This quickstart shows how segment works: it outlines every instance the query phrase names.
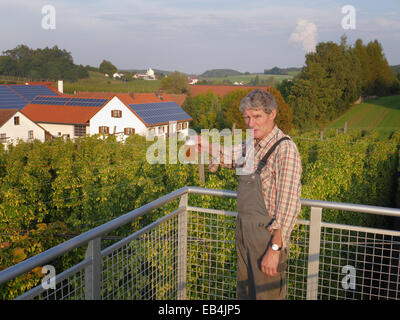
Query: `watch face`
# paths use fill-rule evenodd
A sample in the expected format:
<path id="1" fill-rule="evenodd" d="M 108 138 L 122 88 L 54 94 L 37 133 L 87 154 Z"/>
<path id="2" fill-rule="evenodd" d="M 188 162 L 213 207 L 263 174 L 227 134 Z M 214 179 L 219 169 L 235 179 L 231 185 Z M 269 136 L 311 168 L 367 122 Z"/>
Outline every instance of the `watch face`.
<path id="1" fill-rule="evenodd" d="M 280 249 L 280 247 L 276 244 L 272 244 L 271 248 L 272 246 L 272 250 L 277 251 L 281 250 Z"/>

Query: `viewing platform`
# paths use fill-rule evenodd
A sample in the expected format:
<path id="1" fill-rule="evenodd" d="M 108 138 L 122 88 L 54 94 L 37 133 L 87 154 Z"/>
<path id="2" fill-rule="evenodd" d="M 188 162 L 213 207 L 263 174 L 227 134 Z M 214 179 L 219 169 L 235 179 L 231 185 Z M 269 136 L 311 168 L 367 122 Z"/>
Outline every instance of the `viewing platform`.
<path id="1" fill-rule="evenodd" d="M 4 284 L 36 268 L 51 265 L 54 261 L 79 250 L 86 252 L 82 260 L 66 270 L 56 270 L 54 287 L 50 288 L 51 282 L 43 283 L 21 295 L 16 299 L 83 300 L 87 299 L 108 300 L 149 300 L 229 300 L 236 299 L 236 266 L 235 229 L 237 212 L 213 208 L 190 206 L 192 197 L 210 197 L 217 200 L 208 202 L 217 207 L 223 198 L 236 200 L 237 194 L 233 191 L 208 189 L 196 187 L 184 187 L 73 238 L 0 272 L 0 284 Z M 378 215 L 400 218 L 400 209 L 353 204 L 301 199 L 302 206 L 308 208 L 310 220 L 298 220 L 291 237 L 291 244 L 286 275 L 287 281 L 287 300 L 331 300 L 400 299 L 400 231 L 324 222 L 324 211 L 337 210 L 349 215 L 356 213 Z M 166 204 L 170 209 L 160 218 L 153 220 L 149 217 L 155 209 L 163 209 Z"/>

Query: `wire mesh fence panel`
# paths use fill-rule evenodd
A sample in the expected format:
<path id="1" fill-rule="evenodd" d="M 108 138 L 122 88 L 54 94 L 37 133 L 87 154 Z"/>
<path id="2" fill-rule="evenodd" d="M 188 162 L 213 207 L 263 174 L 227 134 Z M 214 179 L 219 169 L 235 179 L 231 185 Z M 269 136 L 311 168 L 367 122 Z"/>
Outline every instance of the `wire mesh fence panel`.
<path id="1" fill-rule="evenodd" d="M 50 288 L 44 291 L 38 295 L 35 299 L 42 300 L 85 300 L 85 271 L 81 270 L 72 275 L 65 279 L 55 284 L 55 288 Z"/>
<path id="2" fill-rule="evenodd" d="M 228 215 L 194 212 L 190 212 L 188 220 L 187 288 L 187 299 L 208 300 L 235 299 L 236 295 L 236 268 L 235 232 L 236 218 Z"/>
<path id="3" fill-rule="evenodd" d="M 360 228 L 353 228 L 346 226 L 345 228 L 329 227 L 324 226 L 321 231 L 321 242 L 319 284 L 319 299 L 349 299 L 354 300 L 377 299 L 399 299 L 400 281 L 399 266 L 400 238 L 400 232 L 383 232 L 377 229 L 373 231 L 364 231 Z"/>
<path id="4" fill-rule="evenodd" d="M 309 238 L 309 225 L 303 222 L 296 225 L 293 230 L 291 237 L 291 241 L 286 272 L 287 286 L 287 300 L 301 300 L 306 299 L 307 291 L 308 246 Z"/>
<path id="5" fill-rule="evenodd" d="M 176 274 L 177 264 L 178 232 L 178 227 L 177 216 L 164 222 L 148 232 L 141 235 L 137 238 L 124 245 L 107 256 L 103 258 L 102 269 L 102 299 L 111 300 L 151 300 L 153 299 L 162 300 L 166 299 L 171 300 L 176 299 L 177 287 L 177 278 Z"/>

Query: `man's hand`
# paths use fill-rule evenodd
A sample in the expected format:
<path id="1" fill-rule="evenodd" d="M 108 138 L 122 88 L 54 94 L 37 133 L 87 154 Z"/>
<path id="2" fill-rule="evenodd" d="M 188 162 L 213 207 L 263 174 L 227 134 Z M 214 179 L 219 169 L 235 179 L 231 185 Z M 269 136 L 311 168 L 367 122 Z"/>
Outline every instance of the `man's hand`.
<path id="1" fill-rule="evenodd" d="M 276 251 L 272 250 L 271 246 L 269 246 L 268 249 L 261 262 L 261 269 L 266 275 L 270 276 L 274 276 L 278 274 L 278 271 L 277 271 L 279 263 L 280 255 L 280 251 Z M 269 227 L 271 228 L 267 230 L 272 233 L 272 243 L 278 244 L 278 246 L 282 247 L 282 237 L 281 230 L 279 229 L 272 229 L 272 227 Z"/>
<path id="2" fill-rule="evenodd" d="M 204 152 L 211 153 L 210 150 L 210 144 L 208 139 L 200 135 L 197 135 L 197 151 L 200 152 Z"/>
<path id="3" fill-rule="evenodd" d="M 274 276 L 278 274 L 278 270 L 277 272 L 279 261 L 280 255 L 280 251 L 275 251 L 270 248 L 272 247 L 269 247 L 261 262 L 261 268 L 262 272 L 266 274 L 268 276 Z"/>

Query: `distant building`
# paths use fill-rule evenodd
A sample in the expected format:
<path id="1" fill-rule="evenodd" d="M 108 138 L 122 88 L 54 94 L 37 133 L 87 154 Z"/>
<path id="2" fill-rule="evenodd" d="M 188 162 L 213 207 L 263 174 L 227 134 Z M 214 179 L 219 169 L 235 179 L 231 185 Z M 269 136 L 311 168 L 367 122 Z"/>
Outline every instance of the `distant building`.
<path id="1" fill-rule="evenodd" d="M 146 74 L 138 74 L 138 73 L 133 76 L 133 78 L 137 79 L 152 80 L 156 80 L 155 74 L 153 70 L 150 68 L 148 68 L 146 72 Z"/>
<path id="2" fill-rule="evenodd" d="M 151 100 L 149 96 L 143 97 L 145 99 L 134 99 L 130 94 L 118 94 L 103 98 L 90 98 L 62 96 L 57 98 L 47 97 L 38 97 L 23 109 L 24 113 L 54 136 L 62 136 L 70 138 L 76 138 L 81 136 L 99 134 L 116 134 L 119 140 L 124 140 L 128 135 L 137 134 L 145 136 L 149 134 L 166 137 L 180 133 L 187 137 L 189 124 L 192 119 L 175 101 L 160 101 L 157 96 L 153 94 L 152 102 L 143 102 Z"/>
<path id="3" fill-rule="evenodd" d="M 51 134 L 44 129 L 44 128 L 37 124 L 25 115 L 24 113 L 17 109 L 0 109 L 0 142 L 6 147 L 11 144 L 13 145 L 17 144 L 19 140 L 28 141 L 39 140 L 43 142 L 51 138 Z"/>
<path id="4" fill-rule="evenodd" d="M 119 79 L 123 77 L 125 75 L 122 73 L 114 73 L 113 76 L 114 79 L 118 78 Z"/>
<path id="5" fill-rule="evenodd" d="M 189 84 L 192 85 L 197 84 L 199 80 L 197 77 L 189 77 Z"/>

